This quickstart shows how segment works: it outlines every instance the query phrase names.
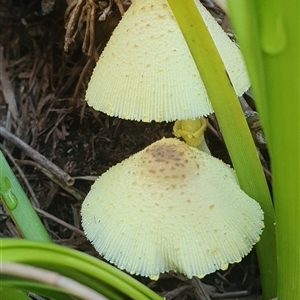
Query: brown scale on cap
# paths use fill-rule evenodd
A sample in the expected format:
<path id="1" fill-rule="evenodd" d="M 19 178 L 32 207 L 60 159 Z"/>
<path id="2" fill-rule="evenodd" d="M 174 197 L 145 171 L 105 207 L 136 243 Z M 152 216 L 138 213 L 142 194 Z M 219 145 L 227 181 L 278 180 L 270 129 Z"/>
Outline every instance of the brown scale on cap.
<path id="1" fill-rule="evenodd" d="M 178 178 L 184 179 L 188 176 L 191 176 L 191 171 L 199 168 L 199 164 L 194 162 L 193 158 L 188 151 L 186 151 L 189 147 L 183 143 L 179 145 L 169 144 L 167 141 L 166 143 L 154 144 L 147 148 L 146 148 L 144 156 L 140 163 L 141 172 L 147 172 L 153 175 L 153 180 L 157 182 L 162 182 L 162 180 L 175 181 L 175 185 L 179 184 L 178 183 Z"/>

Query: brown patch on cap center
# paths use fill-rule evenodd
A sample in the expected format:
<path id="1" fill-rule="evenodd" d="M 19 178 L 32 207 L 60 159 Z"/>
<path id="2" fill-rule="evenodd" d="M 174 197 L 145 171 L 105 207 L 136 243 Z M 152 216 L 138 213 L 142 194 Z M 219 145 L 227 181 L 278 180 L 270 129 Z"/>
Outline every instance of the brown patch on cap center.
<path id="1" fill-rule="evenodd" d="M 165 144 L 161 145 L 162 144 L 156 144 L 149 148 L 147 152 L 153 157 L 155 161 L 166 162 L 178 162 L 176 163 L 184 162 L 184 151 L 181 151 L 178 146 Z"/>
<path id="2" fill-rule="evenodd" d="M 168 141 L 164 143 L 153 144 L 145 150 L 145 155 L 142 160 L 142 167 L 148 174 L 153 180 L 155 176 L 159 180 L 177 180 L 182 181 L 182 179 L 186 177 L 187 169 L 186 167 L 189 162 L 189 156 L 185 148 L 186 146 L 179 141 L 174 144 L 174 140 L 172 144 Z"/>

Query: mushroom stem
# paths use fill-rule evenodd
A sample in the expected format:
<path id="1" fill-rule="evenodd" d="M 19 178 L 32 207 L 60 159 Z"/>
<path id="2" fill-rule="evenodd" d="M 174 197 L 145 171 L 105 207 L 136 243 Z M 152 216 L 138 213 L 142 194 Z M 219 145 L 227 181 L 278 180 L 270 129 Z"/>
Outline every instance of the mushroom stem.
<path id="1" fill-rule="evenodd" d="M 207 122 L 206 118 L 203 117 L 199 117 L 201 118 L 182 120 L 177 120 L 174 125 L 173 130 L 174 135 L 178 138 L 182 137 L 186 143 L 190 146 L 194 147 L 209 154 L 211 154 L 204 137 L 204 130 L 205 132 L 207 126 Z"/>

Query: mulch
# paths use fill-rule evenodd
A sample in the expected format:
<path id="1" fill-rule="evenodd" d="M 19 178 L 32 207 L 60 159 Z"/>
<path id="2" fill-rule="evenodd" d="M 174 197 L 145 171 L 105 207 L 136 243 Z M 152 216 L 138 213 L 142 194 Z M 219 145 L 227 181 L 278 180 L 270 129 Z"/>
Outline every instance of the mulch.
<path id="1" fill-rule="evenodd" d="M 94 249 L 82 234 L 80 224 L 80 206 L 91 185 L 96 178 L 112 166 L 163 137 L 172 137 L 173 123 L 146 123 L 123 120 L 108 116 L 87 106 L 84 100 L 85 91 L 94 66 L 111 34 L 121 17 L 122 9 L 119 1 L 113 2 L 86 0 L 63 1 L 47 0 L 2 0 L 0 8 L 1 23 L 0 46 L 1 76 L 0 105 L 0 124 L 6 133 L 17 137 L 29 147 L 25 149 L 19 142 L 14 142 L 2 132 L 0 136 L 0 147 L 6 156 L 21 184 L 35 206 L 52 238 L 57 243 L 97 256 Z M 188 279 L 182 275 L 170 272 L 162 275 L 158 281 L 140 277 L 135 277 L 167 299 L 260 299 L 261 289 L 256 255 L 254 250 L 240 263 L 231 265 L 228 270 L 215 272 L 202 279 Z M 213 155 L 229 164 L 230 160 L 215 119 L 211 115 L 206 139 Z M 34 149 L 47 158 L 49 163 L 53 163 L 75 180 L 74 185 L 55 180 L 47 170 L 47 166 L 29 154 L 30 149 Z M 1 225 L 1 237 L 17 237 L 18 233 L 6 212 L 2 208 L 0 217 Z M 205 1 L 213 13 L 221 23 L 225 16 L 217 7 L 210 5 L 210 1 Z M 264 170 L 269 174 L 267 162 Z M 21 174 L 15 167 L 20 166 Z M 125 11 L 129 5 L 124 5 Z"/>

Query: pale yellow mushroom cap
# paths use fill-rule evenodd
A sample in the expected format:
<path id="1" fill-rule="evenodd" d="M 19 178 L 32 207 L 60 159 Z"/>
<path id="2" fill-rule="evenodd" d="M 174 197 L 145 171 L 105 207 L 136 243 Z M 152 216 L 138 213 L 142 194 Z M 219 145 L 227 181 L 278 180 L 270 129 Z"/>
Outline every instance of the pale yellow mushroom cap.
<path id="1" fill-rule="evenodd" d="M 218 269 L 226 269 L 229 263 L 239 262 L 259 239 L 263 226 L 263 213 L 258 203 L 244 193 L 240 188 L 232 169 L 221 161 L 176 139 L 162 139 L 113 167 L 96 180 L 82 205 L 82 226 L 87 237 L 92 243 L 97 251 L 107 260 L 130 273 L 158 279 L 159 274 L 171 270 L 185 274 L 189 277 L 196 276 L 201 277 Z"/>
<path id="2" fill-rule="evenodd" d="M 195 0 L 195 2 L 208 28 L 214 42 L 217 48 L 225 66 L 228 75 L 230 79 L 234 89 L 237 95 L 240 96 L 250 88 L 250 82 L 246 70 L 243 58 L 239 49 L 229 38 L 224 32 L 219 25 L 213 18 L 210 14 L 199 1 Z"/>
<path id="3" fill-rule="evenodd" d="M 173 121 L 179 119 L 190 119 L 208 115 L 213 112 L 203 83 L 188 47 L 166 0 L 134 0 L 132 4 L 114 31 L 95 68 L 87 89 L 86 98 L 88 104 L 97 110 L 102 111 L 111 116 L 117 116 L 125 119 L 140 120 L 145 122 L 156 121 Z M 217 45 L 224 60 L 224 64 L 234 68 L 237 73 L 232 83 L 239 95 L 249 87 L 249 83 L 239 50 L 200 3 L 196 3 L 201 12 L 208 27 L 215 36 L 214 40 L 222 39 Z M 230 78 L 234 72 L 227 70 Z M 234 82 L 238 78 L 238 85 Z M 238 86 L 242 83 L 243 88 Z"/>

